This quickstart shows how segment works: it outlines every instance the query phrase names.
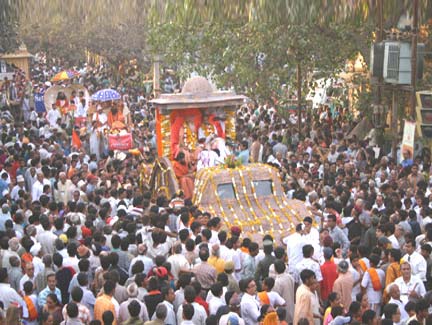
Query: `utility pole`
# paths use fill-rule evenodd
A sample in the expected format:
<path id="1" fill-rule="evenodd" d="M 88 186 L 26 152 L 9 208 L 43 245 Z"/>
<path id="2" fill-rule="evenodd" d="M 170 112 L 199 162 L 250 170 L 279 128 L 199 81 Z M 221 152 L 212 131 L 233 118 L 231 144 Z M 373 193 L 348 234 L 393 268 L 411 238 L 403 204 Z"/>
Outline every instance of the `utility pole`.
<path id="1" fill-rule="evenodd" d="M 413 0 L 413 26 L 412 33 L 411 56 L 411 81 L 410 114 L 413 120 L 415 118 L 416 106 L 416 90 L 417 68 L 417 54 L 418 32 L 418 16 L 419 4 L 418 0 Z"/>
<path id="2" fill-rule="evenodd" d="M 383 22 L 383 1 L 385 0 L 378 0 L 378 32 L 376 41 L 378 42 L 378 43 L 383 41 L 384 37 Z M 377 104 L 381 104 L 382 96 L 383 77 L 382 73 L 378 78 L 377 99 Z"/>
<path id="3" fill-rule="evenodd" d="M 376 41 L 378 44 L 384 40 L 383 17 L 383 4 L 384 0 L 378 0 L 377 2 L 378 8 L 377 12 L 378 30 Z M 382 95 L 384 86 L 383 85 L 383 74 L 378 76 L 376 103 L 379 107 L 382 102 Z M 385 121 L 379 124 L 380 127 L 375 129 L 376 135 L 376 140 L 378 145 L 382 145 L 384 142 L 384 137 Z M 381 118 L 385 119 L 386 115 L 385 113 Z"/>
<path id="4" fill-rule="evenodd" d="M 398 112 L 397 91 L 397 86 L 393 85 L 392 88 L 392 113 L 391 118 L 392 138 L 392 155 L 393 161 L 397 162 L 397 155 L 398 133 Z"/>

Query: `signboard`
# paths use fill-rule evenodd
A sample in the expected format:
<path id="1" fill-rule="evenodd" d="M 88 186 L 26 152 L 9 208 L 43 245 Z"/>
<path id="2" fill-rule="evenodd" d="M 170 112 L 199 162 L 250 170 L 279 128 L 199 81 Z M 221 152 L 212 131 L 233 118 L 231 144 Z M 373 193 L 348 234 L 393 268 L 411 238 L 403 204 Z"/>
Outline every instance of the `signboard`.
<path id="1" fill-rule="evenodd" d="M 403 136 L 401 150 L 401 160 L 405 159 L 403 158 L 403 152 L 409 151 L 411 159 L 413 158 L 414 148 L 414 139 L 415 135 L 416 123 L 414 122 L 409 121 L 405 120 Z"/>
<path id="2" fill-rule="evenodd" d="M 121 135 L 119 134 L 115 135 L 111 134 L 108 135 L 108 145 L 110 150 L 127 150 L 132 149 L 133 142 L 132 141 L 132 136 L 129 132 L 128 134 Z"/>

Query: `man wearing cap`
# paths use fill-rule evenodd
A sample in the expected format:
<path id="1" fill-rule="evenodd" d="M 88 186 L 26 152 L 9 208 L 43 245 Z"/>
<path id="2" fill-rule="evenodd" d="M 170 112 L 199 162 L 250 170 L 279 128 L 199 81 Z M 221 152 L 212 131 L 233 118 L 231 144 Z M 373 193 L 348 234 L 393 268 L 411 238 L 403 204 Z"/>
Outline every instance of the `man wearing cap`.
<path id="1" fill-rule="evenodd" d="M 17 184 L 12 188 L 11 193 L 10 195 L 12 200 L 15 201 L 19 199 L 19 191 L 21 191 L 21 190 L 25 193 L 26 191 L 24 177 L 21 175 L 16 176 Z"/>
<path id="2" fill-rule="evenodd" d="M 341 302 L 345 309 L 348 309 L 351 304 L 352 300 L 352 291 L 354 283 L 354 279 L 352 274 L 349 270 L 349 265 L 347 261 L 343 260 L 339 262 L 337 270 L 338 272 L 338 277 L 334 283 L 333 287 L 333 291 L 339 294 L 341 298 Z"/>
<path id="3" fill-rule="evenodd" d="M 233 274 L 234 270 L 234 264 L 230 259 L 228 262 L 227 260 L 224 266 L 224 271 L 227 275 L 228 279 L 228 282 L 227 291 L 231 291 L 235 292 L 240 293 L 238 282 L 234 276 Z"/>

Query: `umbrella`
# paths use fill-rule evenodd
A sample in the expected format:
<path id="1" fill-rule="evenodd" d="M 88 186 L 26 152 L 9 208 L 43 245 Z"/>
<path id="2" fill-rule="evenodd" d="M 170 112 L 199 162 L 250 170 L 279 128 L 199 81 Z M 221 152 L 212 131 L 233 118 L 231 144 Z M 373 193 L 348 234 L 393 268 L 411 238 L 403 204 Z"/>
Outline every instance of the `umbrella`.
<path id="1" fill-rule="evenodd" d="M 118 100 L 121 98 L 120 94 L 116 91 L 112 89 L 104 89 L 98 91 L 91 96 L 92 100 L 97 101 L 106 102 L 104 101 Z"/>
<path id="2" fill-rule="evenodd" d="M 73 78 L 79 75 L 79 72 L 72 70 L 63 70 L 55 75 L 55 76 L 50 80 L 54 82 L 59 81 L 68 80 Z"/>

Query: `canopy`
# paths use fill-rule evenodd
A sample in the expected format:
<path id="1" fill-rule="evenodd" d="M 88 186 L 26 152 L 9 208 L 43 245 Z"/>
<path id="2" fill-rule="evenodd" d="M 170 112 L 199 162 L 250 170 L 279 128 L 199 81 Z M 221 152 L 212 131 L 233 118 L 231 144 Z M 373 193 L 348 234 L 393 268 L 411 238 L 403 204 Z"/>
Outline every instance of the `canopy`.
<path id="1" fill-rule="evenodd" d="M 116 91 L 112 89 L 102 89 L 104 90 L 100 90 L 93 94 L 91 98 L 92 98 L 93 101 L 97 101 L 104 102 L 113 100 L 117 100 L 121 99 L 121 98 L 120 94 Z"/>
<path id="2" fill-rule="evenodd" d="M 68 80 L 73 78 L 77 76 L 79 76 L 79 72 L 72 70 L 63 70 L 55 75 L 55 76 L 50 80 L 54 82 L 59 81 Z"/>

